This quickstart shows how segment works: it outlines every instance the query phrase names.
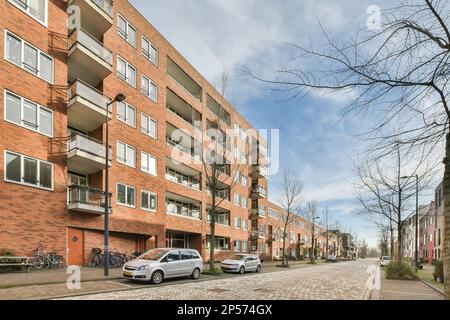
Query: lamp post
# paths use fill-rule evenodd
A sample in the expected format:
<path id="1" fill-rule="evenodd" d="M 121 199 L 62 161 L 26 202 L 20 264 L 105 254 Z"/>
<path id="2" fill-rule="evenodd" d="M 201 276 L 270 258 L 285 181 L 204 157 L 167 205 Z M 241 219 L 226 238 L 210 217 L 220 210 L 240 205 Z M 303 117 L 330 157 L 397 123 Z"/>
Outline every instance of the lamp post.
<path id="1" fill-rule="evenodd" d="M 105 196 L 104 231 L 104 276 L 109 276 L 109 130 L 108 124 L 109 116 L 109 106 L 115 102 L 121 102 L 125 100 L 125 95 L 119 92 L 112 101 L 106 104 L 106 111 L 105 116 L 106 120 L 105 137 L 105 184 Z"/>
<path id="2" fill-rule="evenodd" d="M 419 218 L 419 214 L 418 195 L 418 184 L 419 178 L 417 173 L 416 175 L 410 176 L 404 176 L 400 178 L 403 179 L 407 179 L 413 177 L 416 179 L 416 204 L 415 223 L 415 251 L 414 255 L 415 265 L 415 272 L 418 272 L 418 229 L 419 221 L 418 223 Z"/>

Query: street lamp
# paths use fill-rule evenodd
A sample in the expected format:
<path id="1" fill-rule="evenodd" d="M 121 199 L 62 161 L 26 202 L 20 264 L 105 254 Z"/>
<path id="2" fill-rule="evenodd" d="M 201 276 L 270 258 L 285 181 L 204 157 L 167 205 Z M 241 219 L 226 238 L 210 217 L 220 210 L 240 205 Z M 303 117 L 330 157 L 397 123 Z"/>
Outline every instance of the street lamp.
<path id="1" fill-rule="evenodd" d="M 403 179 L 407 179 L 413 177 L 417 178 L 416 179 L 416 205 L 415 224 L 415 252 L 414 256 L 415 264 L 415 272 L 418 272 L 418 223 L 419 217 L 418 210 L 419 212 L 418 199 L 418 184 L 419 178 L 417 174 L 416 175 L 410 176 L 404 176 L 400 178 Z"/>
<path id="2" fill-rule="evenodd" d="M 106 104 L 106 111 L 105 116 L 106 120 L 105 141 L 106 145 L 105 146 L 105 192 L 105 206 L 104 229 L 104 276 L 109 276 L 109 133 L 108 129 L 109 111 L 109 106 L 115 102 L 123 102 L 126 98 L 124 94 L 118 93 L 112 101 Z"/>

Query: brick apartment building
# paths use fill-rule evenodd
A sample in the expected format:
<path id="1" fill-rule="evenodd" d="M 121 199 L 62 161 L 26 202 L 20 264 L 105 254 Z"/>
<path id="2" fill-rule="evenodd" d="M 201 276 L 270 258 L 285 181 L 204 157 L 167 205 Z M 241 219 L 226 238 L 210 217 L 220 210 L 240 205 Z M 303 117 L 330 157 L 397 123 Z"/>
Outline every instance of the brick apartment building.
<path id="1" fill-rule="evenodd" d="M 2 91 L 0 102 L 0 168 L 4 177 L 0 182 L 0 248 L 7 248 L 19 255 L 31 255 L 38 246 L 63 254 L 70 264 L 82 264 L 88 260 L 92 247 L 103 248 L 103 235 L 105 198 L 110 200 L 110 249 L 125 252 L 142 251 L 155 247 L 195 247 L 207 259 L 209 236 L 208 212 L 211 202 L 202 164 L 190 161 L 199 158 L 196 132 L 205 133 L 218 118 L 223 126 L 235 132 L 232 154 L 235 158 L 248 160 L 251 146 L 256 145 L 257 161 L 237 168 L 230 164 L 227 173 L 229 178 L 221 182 L 218 196 L 225 198 L 217 212 L 216 240 L 217 260 L 236 252 L 255 252 L 272 258 L 281 256 L 281 224 L 282 209 L 268 201 L 268 176 L 265 162 L 267 150 L 265 140 L 247 133 L 252 127 L 161 35 L 127 0 L 85 0 L 0 0 L 0 53 L 0 87 Z M 305 231 L 300 220 L 288 230 L 288 253 L 297 256 L 302 254 L 302 246 L 307 246 Z M 109 196 L 105 196 L 105 150 L 109 151 Z M 115 102 L 106 107 L 119 92 L 125 94 L 126 102 Z M 109 147 L 105 145 L 105 128 L 106 116 L 109 120 Z M 175 161 L 174 156 L 182 153 L 184 161 Z M 236 177 L 239 181 L 230 188 L 230 181 Z M 68 27 L 79 21 L 75 28 Z"/>

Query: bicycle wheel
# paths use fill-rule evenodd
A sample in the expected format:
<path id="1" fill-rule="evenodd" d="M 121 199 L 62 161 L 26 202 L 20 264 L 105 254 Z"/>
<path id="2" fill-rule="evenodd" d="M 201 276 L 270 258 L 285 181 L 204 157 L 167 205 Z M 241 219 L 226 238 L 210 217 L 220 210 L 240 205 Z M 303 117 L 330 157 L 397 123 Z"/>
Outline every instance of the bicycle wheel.
<path id="1" fill-rule="evenodd" d="M 47 269 L 49 266 L 49 260 L 46 258 L 42 256 L 38 256 L 34 258 L 32 262 L 34 267 L 36 270 L 40 270 Z"/>
<path id="2" fill-rule="evenodd" d="M 56 255 L 55 258 L 55 262 L 56 268 L 61 269 L 61 268 L 65 268 L 66 267 L 66 263 L 64 257 L 60 255 Z"/>

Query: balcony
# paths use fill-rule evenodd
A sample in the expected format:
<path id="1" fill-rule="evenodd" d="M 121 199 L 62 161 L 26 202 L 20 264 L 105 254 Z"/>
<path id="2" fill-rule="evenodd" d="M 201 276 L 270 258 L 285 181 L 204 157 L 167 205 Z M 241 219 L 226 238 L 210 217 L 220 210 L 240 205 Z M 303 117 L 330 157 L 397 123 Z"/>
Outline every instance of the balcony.
<path id="1" fill-rule="evenodd" d="M 268 177 L 268 169 L 265 167 L 261 165 L 254 165 L 253 168 L 253 174 L 255 178 L 263 178 L 267 179 Z"/>
<path id="2" fill-rule="evenodd" d="M 112 73 L 113 56 L 111 51 L 104 47 L 103 44 L 81 28 L 77 28 L 72 31 L 69 36 L 69 54 L 68 52 L 69 81 L 71 82 L 77 79 L 81 79 L 93 86 L 97 86 L 102 80 Z"/>
<path id="3" fill-rule="evenodd" d="M 105 32 L 112 27 L 113 23 L 113 4 L 112 0 L 72 0 L 71 4 L 79 7 L 81 15 L 81 27 L 87 30 L 94 36 L 99 40 Z"/>
<path id="4" fill-rule="evenodd" d="M 251 192 L 251 196 L 253 199 L 264 198 L 266 197 L 266 191 L 264 187 L 262 186 L 257 186 L 253 188 Z"/>
<path id="5" fill-rule="evenodd" d="M 172 59 L 168 58 L 167 61 L 167 74 L 173 79 L 186 91 L 191 95 L 198 100 L 202 101 L 202 87 L 195 82 L 188 74 L 175 63 Z"/>
<path id="6" fill-rule="evenodd" d="M 79 173 L 92 174 L 104 169 L 106 161 L 105 156 L 105 145 L 98 141 L 92 138 L 79 133 L 75 133 L 70 138 L 68 144 L 68 169 Z M 109 159 L 112 159 L 112 151 L 110 146 L 109 151 Z M 109 165 L 111 165 L 111 160 L 109 160 Z"/>
<path id="7" fill-rule="evenodd" d="M 202 217 L 201 212 L 201 202 L 187 197 L 172 193 L 166 192 L 166 212 L 167 214 L 179 216 L 197 220 L 201 220 Z"/>
<path id="8" fill-rule="evenodd" d="M 251 233 L 251 239 L 252 239 L 254 240 L 259 238 L 259 231 L 257 230 L 252 230 Z"/>
<path id="9" fill-rule="evenodd" d="M 169 123 L 167 123 L 166 128 L 166 140 L 167 144 L 168 144 L 176 149 L 181 151 L 186 154 L 198 161 L 200 161 L 200 155 L 202 151 L 201 148 L 200 143 L 197 141 L 183 130 L 175 127 Z M 181 155 L 172 152 L 172 158 L 177 161 L 180 160 Z"/>
<path id="10" fill-rule="evenodd" d="M 100 92 L 80 80 L 75 80 L 70 86 L 68 90 L 68 122 L 69 126 L 73 127 L 86 132 L 90 132 L 102 126 L 106 121 L 106 106 L 112 101 Z M 108 108 L 108 116 L 110 120 L 112 117 L 112 108 L 111 104 Z"/>
<path id="11" fill-rule="evenodd" d="M 200 129 L 201 127 L 202 115 L 188 103 L 171 90 L 167 88 L 166 95 L 166 105 L 169 110 L 176 115 L 191 125 Z"/>
<path id="12" fill-rule="evenodd" d="M 104 214 L 105 210 L 105 193 L 101 190 L 79 185 L 72 185 L 68 187 L 68 209 L 72 211 L 92 214 L 99 215 Z M 109 210 L 110 215 L 112 212 L 111 199 L 112 195 L 110 192 L 108 196 Z"/>
<path id="13" fill-rule="evenodd" d="M 270 242 L 276 241 L 276 234 L 270 233 L 267 235 L 267 241 Z"/>

